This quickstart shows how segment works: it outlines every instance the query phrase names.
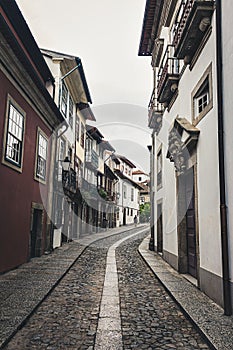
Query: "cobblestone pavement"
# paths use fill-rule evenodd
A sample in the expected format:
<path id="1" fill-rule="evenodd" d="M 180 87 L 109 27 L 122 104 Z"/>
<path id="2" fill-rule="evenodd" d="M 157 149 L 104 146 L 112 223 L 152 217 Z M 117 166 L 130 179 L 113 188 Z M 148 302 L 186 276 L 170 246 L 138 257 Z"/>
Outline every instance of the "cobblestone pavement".
<path id="1" fill-rule="evenodd" d="M 18 332 L 4 349 L 12 350 L 41 349 L 56 350 L 60 349 L 64 350 L 87 349 L 93 345 L 98 320 L 99 306 L 104 278 L 105 272 L 105 262 L 107 249 L 103 249 L 91 247 L 83 254 L 50 295 L 41 305 L 26 325 Z"/>
<path id="2" fill-rule="evenodd" d="M 117 248 L 116 253 L 119 284 L 123 343 L 124 345 L 124 350 L 132 349 L 136 349 L 140 350 L 145 349 L 162 349 L 166 350 L 173 349 L 210 349 L 190 322 L 186 319 L 175 303 L 167 293 L 139 255 L 137 249 L 141 240 L 128 242 L 127 241 Z"/>
<path id="3" fill-rule="evenodd" d="M 43 302 L 38 308 L 22 329 L 18 331 L 8 344 L 3 349 L 8 350 L 23 350 L 30 349 L 45 350 L 89 350 L 94 349 L 95 340 L 99 316 L 99 311 L 105 272 L 107 251 L 112 244 L 134 232 L 130 230 L 104 239 L 94 243 L 89 247 L 85 251 L 48 297 Z M 119 278 L 121 315 L 124 350 L 131 349 L 209 349 L 189 321 L 187 321 L 176 305 L 168 295 L 139 255 L 137 249 L 140 242 L 148 233 L 142 233 L 139 238 L 128 240 L 117 249 L 117 266 L 119 270 Z M 117 350 L 114 346 L 109 348 Z"/>
<path id="4" fill-rule="evenodd" d="M 18 350 L 35 349 L 40 350 L 44 349 L 53 350 L 70 350 L 79 349 L 83 350 L 88 349 L 93 349 L 98 319 L 101 296 L 105 273 L 105 267 L 107 251 L 110 246 L 121 238 L 131 235 L 134 230 L 129 230 L 93 243 L 82 255 L 61 281 L 51 294 L 46 298 L 26 324 L 12 339 L 4 348 L 8 350 Z M 35 283 L 35 289 L 37 288 Z"/>

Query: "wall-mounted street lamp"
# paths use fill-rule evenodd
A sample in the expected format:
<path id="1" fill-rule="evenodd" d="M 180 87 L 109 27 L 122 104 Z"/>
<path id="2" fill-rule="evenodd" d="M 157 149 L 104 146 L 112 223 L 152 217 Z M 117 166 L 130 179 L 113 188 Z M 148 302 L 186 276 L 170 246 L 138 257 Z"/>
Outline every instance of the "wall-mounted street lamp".
<path id="1" fill-rule="evenodd" d="M 63 171 L 64 171 L 68 172 L 70 169 L 71 162 L 68 156 L 66 156 L 64 160 L 61 160 L 61 163 Z"/>

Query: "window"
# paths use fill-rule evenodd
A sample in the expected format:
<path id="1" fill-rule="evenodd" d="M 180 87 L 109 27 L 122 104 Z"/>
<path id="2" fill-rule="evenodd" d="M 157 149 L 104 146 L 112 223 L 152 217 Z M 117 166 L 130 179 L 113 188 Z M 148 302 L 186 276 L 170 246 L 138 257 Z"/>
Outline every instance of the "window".
<path id="1" fill-rule="evenodd" d="M 200 120 L 208 113 L 213 106 L 213 101 L 212 80 L 212 65 L 210 65 L 204 73 L 193 91 L 191 96 L 192 100 L 192 113 L 193 125 L 197 125 Z"/>
<path id="2" fill-rule="evenodd" d="M 134 201 L 134 188 L 131 188 L 131 201 Z"/>
<path id="3" fill-rule="evenodd" d="M 123 185 L 123 198 L 126 199 L 127 194 L 127 190 L 126 185 Z"/>
<path id="4" fill-rule="evenodd" d="M 133 209 L 131 209 L 131 216 L 133 216 Z"/>
<path id="5" fill-rule="evenodd" d="M 157 189 L 160 189 L 162 186 L 162 151 L 161 148 L 157 155 Z"/>
<path id="6" fill-rule="evenodd" d="M 69 147 L 68 152 L 68 157 L 71 163 L 72 163 L 72 159 L 73 161 L 72 156 L 72 149 L 73 148 Z"/>
<path id="7" fill-rule="evenodd" d="M 65 159 L 65 145 L 66 147 L 64 139 L 60 138 L 59 154 L 59 160 L 61 161 Z"/>
<path id="8" fill-rule="evenodd" d="M 19 168 L 23 167 L 22 166 L 22 162 L 23 144 L 24 133 L 25 115 L 15 106 L 9 98 L 9 104 L 7 124 L 6 141 L 5 151 L 5 155 L 4 160 Z"/>
<path id="9" fill-rule="evenodd" d="M 46 179 L 46 173 L 47 153 L 48 143 L 47 139 L 40 129 L 38 132 L 37 145 L 37 151 L 36 170 L 36 178 L 45 181 Z"/>
<path id="10" fill-rule="evenodd" d="M 72 99 L 70 95 L 69 97 L 69 123 L 71 128 L 73 128 L 74 110 L 74 104 Z"/>
<path id="11" fill-rule="evenodd" d="M 63 81 L 61 88 L 61 94 L 60 107 L 61 111 L 65 117 L 66 118 L 68 118 L 68 121 L 71 128 L 73 128 L 74 116 L 74 103 L 68 90 L 64 82 Z"/>
<path id="12" fill-rule="evenodd" d="M 65 117 L 67 117 L 67 113 L 68 97 L 68 90 L 65 84 L 63 83 L 62 83 L 61 100 L 61 110 Z"/>
<path id="13" fill-rule="evenodd" d="M 76 139 L 79 143 L 80 139 L 80 120 L 78 116 L 76 118 Z"/>
<path id="14" fill-rule="evenodd" d="M 61 162 L 65 159 L 66 149 L 66 144 L 64 139 L 62 138 L 60 138 L 59 147 L 58 164 L 58 181 L 61 181 L 62 179 L 62 164 Z"/>
<path id="15" fill-rule="evenodd" d="M 139 177 L 139 182 L 142 181 L 142 177 Z"/>
<path id="16" fill-rule="evenodd" d="M 205 109 L 209 102 L 209 84 L 208 79 L 206 79 L 201 87 L 201 88 L 195 96 L 194 98 L 195 110 L 195 117 L 196 117 Z"/>
<path id="17" fill-rule="evenodd" d="M 82 148 L 84 148 L 85 136 L 85 130 L 84 125 L 85 124 L 81 123 L 81 131 L 80 144 Z"/>

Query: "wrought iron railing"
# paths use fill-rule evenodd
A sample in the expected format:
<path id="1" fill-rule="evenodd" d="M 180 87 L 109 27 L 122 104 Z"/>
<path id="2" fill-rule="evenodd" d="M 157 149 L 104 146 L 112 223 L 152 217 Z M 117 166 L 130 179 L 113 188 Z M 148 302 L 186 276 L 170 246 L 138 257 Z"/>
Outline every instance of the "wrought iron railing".
<path id="1" fill-rule="evenodd" d="M 158 75 L 158 84 L 157 86 L 158 96 L 160 95 L 161 91 L 166 80 L 169 74 L 170 75 L 177 75 L 180 73 L 181 69 L 181 64 L 180 60 L 175 57 L 174 56 L 174 46 L 172 45 L 168 45 L 165 52 L 159 68 Z"/>
<path id="2" fill-rule="evenodd" d="M 164 112 L 164 108 L 163 104 L 159 102 L 157 98 L 157 94 L 155 90 L 155 88 L 152 93 L 150 101 L 148 107 L 148 121 L 149 123 L 152 117 L 154 112 L 158 113 L 162 113 Z"/>
<path id="3" fill-rule="evenodd" d="M 77 183 L 76 176 L 76 172 L 72 169 L 68 170 L 70 171 L 66 171 L 62 170 L 62 184 L 64 189 L 74 193 L 76 192 L 76 187 Z"/>
<path id="4" fill-rule="evenodd" d="M 176 16 L 175 23 L 173 29 L 173 45 L 176 47 L 181 37 L 188 18 L 192 9 L 195 0 L 182 0 Z"/>

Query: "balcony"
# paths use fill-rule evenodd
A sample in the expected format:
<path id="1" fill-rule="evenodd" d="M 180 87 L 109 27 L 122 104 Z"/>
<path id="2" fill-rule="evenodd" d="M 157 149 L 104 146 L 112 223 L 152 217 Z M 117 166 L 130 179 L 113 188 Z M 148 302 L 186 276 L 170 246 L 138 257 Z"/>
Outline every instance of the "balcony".
<path id="1" fill-rule="evenodd" d="M 158 100 L 155 96 L 155 89 L 152 94 L 150 102 L 148 108 L 148 127 L 155 130 L 156 132 L 156 134 L 158 134 L 162 126 L 162 119 L 164 111 L 164 108 L 162 104 L 158 102 Z"/>
<path id="2" fill-rule="evenodd" d="M 92 168 L 93 170 L 97 170 L 99 166 L 99 157 L 97 153 L 93 150 L 89 150 L 91 151 L 87 151 L 85 155 L 85 159 L 86 165 Z"/>
<path id="3" fill-rule="evenodd" d="M 106 197 L 107 201 L 115 202 L 116 198 L 116 196 L 115 192 L 111 191 L 112 190 L 107 190 L 107 199 Z"/>
<path id="4" fill-rule="evenodd" d="M 180 76 L 181 68 L 182 70 L 183 65 L 181 61 L 174 57 L 174 45 L 168 45 L 164 54 L 158 73 L 158 83 L 157 87 L 158 97 L 158 102 L 164 104 L 164 107 L 167 107 L 171 100 L 177 90 Z"/>
<path id="5" fill-rule="evenodd" d="M 62 170 L 62 181 L 63 189 L 69 192 L 74 193 L 76 192 L 76 172 L 72 169 L 68 170 L 70 171 L 66 171 Z"/>
<path id="6" fill-rule="evenodd" d="M 81 191 L 83 198 L 83 199 L 88 201 L 91 200 L 97 200 L 99 197 L 99 195 L 97 190 L 97 186 L 96 185 L 89 182 L 83 178 L 82 180 Z"/>
<path id="7" fill-rule="evenodd" d="M 211 23 L 211 19 L 214 11 L 215 1 L 211 0 L 182 0 L 176 19 L 176 21 L 173 32 L 173 44 L 175 48 L 175 56 L 180 59 L 184 59 L 185 64 L 189 64 L 192 60 L 196 53 L 199 49 Z"/>

